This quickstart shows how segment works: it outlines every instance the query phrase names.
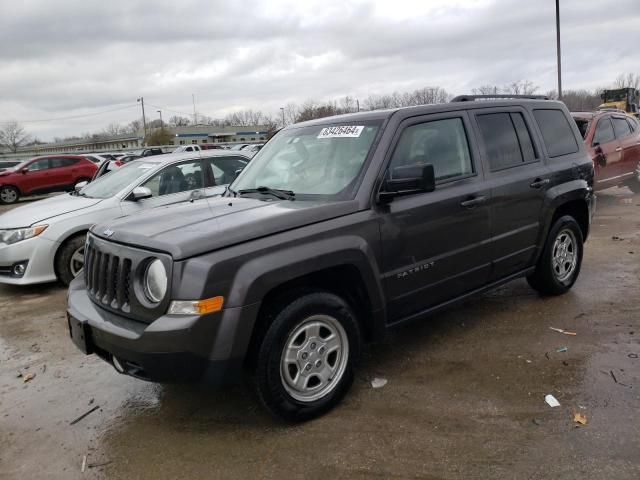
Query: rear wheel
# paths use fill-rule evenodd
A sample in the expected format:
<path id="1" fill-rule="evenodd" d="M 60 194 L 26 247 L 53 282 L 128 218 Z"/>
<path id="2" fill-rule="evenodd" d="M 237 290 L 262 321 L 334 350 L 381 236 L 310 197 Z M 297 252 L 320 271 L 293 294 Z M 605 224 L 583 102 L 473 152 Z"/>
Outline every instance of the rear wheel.
<path id="1" fill-rule="evenodd" d="M 84 266 L 84 257 L 85 241 L 86 235 L 82 234 L 74 237 L 66 241 L 60 248 L 57 255 L 55 264 L 56 268 L 56 273 L 59 279 L 64 285 L 68 286 L 73 279 L 80 274 Z"/>
<path id="2" fill-rule="evenodd" d="M 357 322 L 352 310 L 342 298 L 327 292 L 314 292 L 300 297 L 290 302 L 275 306 L 276 313 L 273 322 L 267 329 L 258 352 L 254 383 L 261 401 L 271 413 L 288 421 L 306 421 L 327 412 L 340 402 L 352 384 L 355 364 L 359 354 L 361 340 Z"/>
<path id="3" fill-rule="evenodd" d="M 559 295 L 564 293 L 572 287 L 579 275 L 583 253 L 583 237 L 580 227 L 573 217 L 567 215 L 556 220 L 550 231 L 542 254 L 539 260 L 534 273 L 526 278 L 533 289 L 545 295 Z"/>
<path id="4" fill-rule="evenodd" d="M 0 203 L 5 204 L 13 204 L 17 202 L 20 197 L 20 193 L 16 187 L 10 186 L 4 186 L 0 188 Z"/>
<path id="5" fill-rule="evenodd" d="M 628 188 L 634 193 L 636 194 L 640 194 L 640 163 L 639 163 L 634 173 L 634 177 L 632 180 L 627 183 Z"/>

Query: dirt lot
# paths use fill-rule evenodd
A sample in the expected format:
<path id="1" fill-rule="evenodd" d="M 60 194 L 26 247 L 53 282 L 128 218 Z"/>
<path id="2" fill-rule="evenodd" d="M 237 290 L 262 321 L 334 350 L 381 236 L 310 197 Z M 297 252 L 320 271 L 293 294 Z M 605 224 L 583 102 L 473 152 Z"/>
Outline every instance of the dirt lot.
<path id="1" fill-rule="evenodd" d="M 122 376 L 102 361 L 81 355 L 69 341 L 65 320 L 65 290 L 55 285 L 16 288 L 0 286 L 0 479 L 137 478 L 245 478 L 576 479 L 639 479 L 640 469 L 640 196 L 632 197 L 626 189 L 615 189 L 600 194 L 597 214 L 586 250 L 582 273 L 573 291 L 562 297 L 541 299 L 520 280 L 422 323 L 407 326 L 368 349 L 353 390 L 341 407 L 323 418 L 300 426 L 285 426 L 267 417 L 243 388 L 217 393 L 190 387 L 153 385 Z M 388 385 L 374 390 L 369 383 L 374 376 L 388 379 Z M 553 394 L 562 405 L 551 409 L 544 401 L 545 394 Z M 588 424 L 576 427 L 574 413 L 585 414 Z M 96 406 L 100 407 L 74 425 L 69 422 Z M 548 327 L 563 328 L 578 334 L 570 337 Z M 23 382 L 27 373 L 36 374 L 30 382 Z M 80 469 L 86 455 L 85 473 Z"/>

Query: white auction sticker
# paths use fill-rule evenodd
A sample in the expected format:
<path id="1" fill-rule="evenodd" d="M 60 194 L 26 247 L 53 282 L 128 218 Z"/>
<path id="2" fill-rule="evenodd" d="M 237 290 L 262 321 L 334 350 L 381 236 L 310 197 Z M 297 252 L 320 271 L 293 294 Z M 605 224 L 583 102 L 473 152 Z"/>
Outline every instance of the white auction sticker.
<path id="1" fill-rule="evenodd" d="M 138 166 L 139 169 L 151 169 L 155 167 L 155 165 L 153 164 L 143 164 Z"/>
<path id="2" fill-rule="evenodd" d="M 360 136 L 365 126 L 335 126 L 333 127 L 327 127 L 322 129 L 317 137 L 318 139 L 329 138 L 356 138 Z"/>

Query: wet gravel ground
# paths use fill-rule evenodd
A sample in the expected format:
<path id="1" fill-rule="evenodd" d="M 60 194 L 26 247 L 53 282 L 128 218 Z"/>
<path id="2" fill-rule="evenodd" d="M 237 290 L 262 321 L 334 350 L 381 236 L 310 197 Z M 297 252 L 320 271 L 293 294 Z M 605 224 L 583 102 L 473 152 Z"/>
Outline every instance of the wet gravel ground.
<path id="1" fill-rule="evenodd" d="M 213 392 L 193 387 L 156 385 L 121 376 L 99 359 L 83 356 L 69 341 L 65 318 L 65 290 L 56 284 L 21 288 L 0 286 L 0 479 L 36 479 L 112 478 L 133 479 L 188 478 L 262 478 L 553 479 L 640 479 L 640 196 L 633 196 L 625 189 L 612 189 L 599 195 L 598 210 L 586 251 L 581 275 L 572 292 L 558 298 L 539 298 L 521 279 L 423 322 L 406 326 L 368 348 L 352 391 L 340 407 L 321 419 L 302 425 L 283 425 L 262 412 L 251 393 L 242 388 Z M 388 379 L 386 386 L 374 390 L 369 383 L 374 376 Z M 543 401 L 546 394 L 555 395 L 561 407 L 551 408 Z M 585 415 L 588 424 L 579 426 L 573 421 L 575 412 Z M 76 424 L 70 422 L 95 407 L 99 407 Z M 548 327 L 566 329 L 578 335 L 564 335 Z M 25 383 L 28 373 L 36 376 Z"/>

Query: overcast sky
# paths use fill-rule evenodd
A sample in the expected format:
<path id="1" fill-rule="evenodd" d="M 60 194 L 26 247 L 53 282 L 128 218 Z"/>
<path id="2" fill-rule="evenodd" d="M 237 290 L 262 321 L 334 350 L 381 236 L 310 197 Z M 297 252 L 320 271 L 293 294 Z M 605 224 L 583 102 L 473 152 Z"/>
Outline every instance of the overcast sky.
<path id="1" fill-rule="evenodd" d="M 192 113 L 192 92 L 199 113 L 217 118 L 235 110 L 249 108 L 277 114 L 283 104 L 311 99 L 326 100 L 348 95 L 363 99 L 369 95 L 409 90 L 426 86 L 440 86 L 452 93 L 466 93 L 476 86 L 530 79 L 543 93 L 556 87 L 555 0 L 245 0 L 241 2 L 208 0 L 152 1 L 120 0 L 0 0 L 0 122 L 16 118 L 33 134 L 46 141 L 58 136 L 100 131 L 109 122 L 127 123 L 141 115 L 135 99 L 142 95 L 148 105 L 146 116 L 157 119 L 156 106 L 162 107 L 164 120 L 177 112 Z M 640 0 L 561 0 L 564 88 L 593 88 L 610 85 L 620 72 L 640 72 Z M 114 112 L 83 118 L 35 123 L 26 121 L 95 113 L 121 108 Z"/>

